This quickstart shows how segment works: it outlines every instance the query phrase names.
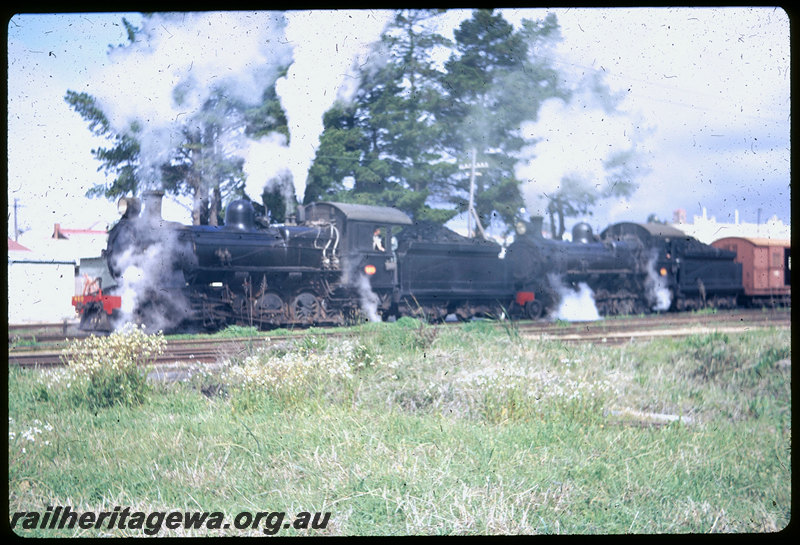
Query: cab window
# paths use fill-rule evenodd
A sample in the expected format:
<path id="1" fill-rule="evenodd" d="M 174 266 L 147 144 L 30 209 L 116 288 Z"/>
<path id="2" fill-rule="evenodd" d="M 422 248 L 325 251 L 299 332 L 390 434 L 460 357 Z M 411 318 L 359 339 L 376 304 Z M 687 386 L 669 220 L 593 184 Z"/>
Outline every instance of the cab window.
<path id="1" fill-rule="evenodd" d="M 372 249 L 376 251 L 382 252 L 386 252 L 386 229 L 382 228 L 378 226 L 374 226 L 372 236 Z"/>
<path id="2" fill-rule="evenodd" d="M 382 251 L 386 251 L 386 237 L 387 229 L 382 226 L 374 224 L 362 224 L 357 226 L 356 243 L 359 248 L 363 250 Z"/>

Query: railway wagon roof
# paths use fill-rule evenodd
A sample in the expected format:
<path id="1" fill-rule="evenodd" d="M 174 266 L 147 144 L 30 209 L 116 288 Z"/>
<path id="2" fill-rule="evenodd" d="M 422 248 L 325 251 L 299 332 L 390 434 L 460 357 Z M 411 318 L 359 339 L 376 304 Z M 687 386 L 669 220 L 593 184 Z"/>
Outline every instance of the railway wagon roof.
<path id="1" fill-rule="evenodd" d="M 712 245 L 716 246 L 720 243 L 735 241 L 743 241 L 748 243 L 755 247 L 778 247 L 791 248 L 791 241 L 788 239 L 773 239 L 762 237 L 724 237 L 713 242 Z"/>
<path id="2" fill-rule="evenodd" d="M 340 212 L 349 221 L 362 221 L 403 225 L 411 225 L 412 221 L 406 214 L 399 210 L 389 207 L 349 203 L 327 202 L 320 202 L 310 204 L 306 206 L 306 217 L 312 219 L 320 219 L 320 215 L 317 210 L 319 208 L 332 208 Z"/>

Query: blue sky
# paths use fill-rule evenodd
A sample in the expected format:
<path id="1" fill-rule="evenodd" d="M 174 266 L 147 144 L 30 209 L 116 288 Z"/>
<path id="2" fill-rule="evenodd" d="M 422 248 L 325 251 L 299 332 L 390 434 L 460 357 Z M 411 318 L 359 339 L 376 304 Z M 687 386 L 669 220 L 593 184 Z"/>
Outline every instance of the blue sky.
<path id="1" fill-rule="evenodd" d="M 546 54 L 570 82 L 588 81 L 597 75 L 622 99 L 613 113 L 603 110 L 596 94 L 579 95 L 572 103 L 546 102 L 537 123 L 520 127 L 523 134 L 539 141 L 516 166 L 532 211 L 542 204 L 537 196 L 556 187 L 563 176 L 575 176 L 589 183 L 603 178 L 602 162 L 614 151 L 636 150 L 639 188 L 630 199 L 603 202 L 589 220 L 598 229 L 614 221 L 642 221 L 652 212 L 668 220 L 676 208 L 684 208 L 690 217 L 705 208 L 720 221 L 730 221 L 738 208 L 742 221 L 755 222 L 760 208 L 762 221 L 773 215 L 790 222 L 790 58 L 788 17 L 780 8 L 622 9 L 556 9 L 563 40 Z M 243 72 L 262 65 L 273 54 L 294 60 L 288 77 L 278 85 L 290 118 L 291 147 L 277 139 L 249 144 L 251 178 L 256 185 L 282 167 L 291 170 L 300 189 L 318 141 L 322 114 L 349 80 L 349 68 L 354 60 L 363 60 L 367 45 L 378 37 L 389 12 L 360 10 L 353 12 L 290 12 L 286 27 L 275 26 L 266 13 L 203 14 L 161 24 L 162 38 L 171 48 L 145 43 L 139 58 L 109 59 L 107 45 L 125 42 L 122 14 L 91 14 L 15 15 L 8 23 L 8 202 L 20 201 L 20 223 L 34 231 L 51 232 L 53 223 L 85 228 L 115 220 L 115 203 L 82 197 L 88 188 L 104 179 L 89 151 L 103 142 L 91 137 L 84 121 L 62 100 L 68 89 L 92 93 L 116 103 L 122 116 L 148 114 L 159 121 L 168 120 L 169 71 L 188 65 L 195 76 L 213 78 L 220 66 L 240 66 Z M 505 10 L 508 21 L 542 18 L 549 10 Z M 165 214 L 179 221 L 190 221 L 186 207 L 171 201 L 165 203 Z M 261 49 L 253 37 L 267 31 L 277 34 L 272 49 Z M 470 13 L 452 10 L 443 17 L 443 32 Z M 231 51 L 239 54 L 221 62 L 211 62 Z M 209 32 L 202 40 L 192 40 L 193 32 Z M 135 13 L 127 15 L 134 23 L 141 20 Z"/>

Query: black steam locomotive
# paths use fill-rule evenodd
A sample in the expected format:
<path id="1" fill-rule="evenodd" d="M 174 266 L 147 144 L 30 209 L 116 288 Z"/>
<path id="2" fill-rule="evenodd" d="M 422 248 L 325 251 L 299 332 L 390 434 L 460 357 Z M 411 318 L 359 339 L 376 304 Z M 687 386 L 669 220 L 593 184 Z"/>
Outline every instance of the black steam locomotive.
<path id="1" fill-rule="evenodd" d="M 406 214 L 391 208 L 352 204 L 322 202 L 305 206 L 296 225 L 271 225 L 256 215 L 251 201 L 236 200 L 227 207 L 224 227 L 186 226 L 161 219 L 160 192 L 146 194 L 143 205 L 136 199 L 121 199 L 122 219 L 111 229 L 103 259 L 108 271 L 95 271 L 89 290 L 72 300 L 82 318 L 82 329 L 108 330 L 119 320 L 148 324 L 153 329 L 200 328 L 213 330 L 232 323 L 268 328 L 297 325 L 340 325 L 364 316 L 376 320 L 405 314 L 440 320 L 452 313 L 464 319 L 479 315 L 500 315 L 509 296 L 509 286 L 497 243 L 468 239 L 444 229 L 412 222 Z M 448 236 L 430 239 L 431 230 L 448 232 Z"/>
<path id="2" fill-rule="evenodd" d="M 374 320 L 410 315 L 439 321 L 452 314 L 464 321 L 477 316 L 520 316 L 534 319 L 555 310 L 568 292 L 584 285 L 593 291 L 600 314 L 628 313 L 716 305 L 734 305 L 741 288 L 741 266 L 733 262 L 735 254 L 707 246 L 669 227 L 623 223 L 611 226 L 597 238 L 586 223 L 574 227 L 573 242 L 552 241 L 541 237 L 541 217 L 518 225 L 517 236 L 502 258 L 502 247 L 494 242 L 463 237 L 443 227 L 421 223 L 392 208 L 321 201 L 304 207 L 295 223 L 274 226 L 256 215 L 251 202 L 237 199 L 227 207 L 224 227 L 187 226 L 161 219 L 161 193 L 151 191 L 143 200 L 122 199 L 122 219 L 111 229 L 103 259 L 105 269 L 92 274 L 83 295 L 73 299 L 84 329 L 109 330 L 119 321 L 132 321 L 165 330 L 184 328 L 214 330 L 232 323 L 268 328 L 302 325 L 341 325 L 365 317 Z"/>
<path id="3" fill-rule="evenodd" d="M 534 319 L 557 307 L 563 298 L 583 285 L 592 290 L 594 302 L 600 315 L 625 314 L 703 308 L 707 306 L 735 308 L 742 287 L 741 265 L 734 262 L 735 253 L 706 245 L 670 226 L 659 224 L 618 223 L 607 228 L 598 238 L 587 223 L 579 223 L 572 230 L 572 242 L 552 241 L 541 236 L 542 218 L 532 218 L 530 222 L 520 222 L 517 226 L 517 237 L 507 250 L 507 261 L 516 302 L 526 317 Z"/>

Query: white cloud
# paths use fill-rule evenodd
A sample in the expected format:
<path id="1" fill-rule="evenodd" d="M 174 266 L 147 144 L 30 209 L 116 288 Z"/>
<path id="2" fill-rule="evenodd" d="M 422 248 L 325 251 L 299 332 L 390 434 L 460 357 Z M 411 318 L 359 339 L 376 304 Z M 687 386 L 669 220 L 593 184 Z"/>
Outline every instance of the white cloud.
<path id="1" fill-rule="evenodd" d="M 786 191 L 789 181 L 789 31 L 787 15 L 780 9 L 763 8 L 617 9 L 556 10 L 564 39 L 558 46 L 554 65 L 572 82 L 599 73 L 611 89 L 625 97 L 617 109 L 625 115 L 615 125 L 584 101 L 585 111 L 574 111 L 556 102 L 546 105 L 533 133 L 550 137 L 534 147 L 536 160 L 518 172 L 550 189 L 559 177 L 580 167 L 598 177 L 601 173 L 596 166 L 605 146 L 624 147 L 625 141 L 618 138 L 620 126 L 648 161 L 651 173 L 639 180 L 640 188 L 628 201 L 608 202 L 596 208 L 593 223 L 602 228 L 604 222 L 626 219 L 641 221 L 651 212 L 670 219 L 673 209 L 697 207 L 700 202 L 722 207 L 762 207 L 789 220 L 789 199 Z"/>

